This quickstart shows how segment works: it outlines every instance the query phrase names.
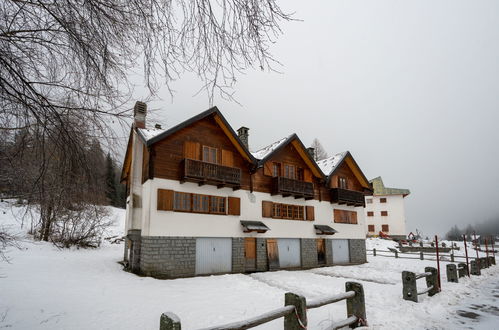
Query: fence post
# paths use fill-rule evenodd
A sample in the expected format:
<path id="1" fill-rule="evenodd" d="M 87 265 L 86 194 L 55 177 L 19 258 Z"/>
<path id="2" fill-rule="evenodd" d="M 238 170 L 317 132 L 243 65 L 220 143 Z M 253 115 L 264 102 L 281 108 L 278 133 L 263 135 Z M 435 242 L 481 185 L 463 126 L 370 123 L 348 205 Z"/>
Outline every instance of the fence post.
<path id="1" fill-rule="evenodd" d="M 418 302 L 418 298 L 416 282 L 416 277 L 414 272 L 404 271 L 402 273 L 403 295 L 403 300 L 408 300 L 416 302 Z"/>
<path id="2" fill-rule="evenodd" d="M 478 260 L 473 260 L 470 262 L 471 266 L 471 274 L 474 275 L 481 275 L 481 273 L 479 265 L 477 261 Z"/>
<path id="3" fill-rule="evenodd" d="M 285 316 L 284 319 L 284 330 L 300 330 L 307 326 L 306 301 L 305 297 L 297 295 L 293 293 L 287 292 L 289 293 L 285 293 L 285 306 L 292 305 L 295 307 L 295 312 Z"/>
<path id="4" fill-rule="evenodd" d="M 351 291 L 355 291 L 355 296 L 351 298 L 347 298 L 346 305 L 347 303 L 347 318 L 353 315 L 359 318 L 357 322 L 351 325 L 352 328 L 354 328 L 365 324 L 366 317 L 365 302 L 363 287 L 360 283 L 354 282 L 345 282 L 346 292 Z"/>
<path id="5" fill-rule="evenodd" d="M 395 258 L 398 258 L 398 251 L 394 251 L 395 255 Z"/>
<path id="6" fill-rule="evenodd" d="M 450 256 L 451 258 L 451 262 L 455 262 L 454 254 L 453 252 Z"/>
<path id="7" fill-rule="evenodd" d="M 466 263 L 459 263 L 458 266 L 458 275 L 459 277 L 463 277 L 470 273 L 468 272 Z"/>
<path id="8" fill-rule="evenodd" d="M 433 267 L 425 267 L 425 272 L 430 272 L 433 274 L 429 276 L 426 276 L 426 283 L 428 288 L 432 287 L 432 289 L 428 291 L 428 296 L 432 296 L 440 292 L 440 289 L 438 275 L 437 269 Z"/>
<path id="9" fill-rule="evenodd" d="M 446 271 L 448 282 L 458 283 L 458 281 L 457 268 L 455 264 L 447 264 L 446 267 Z"/>
<path id="10" fill-rule="evenodd" d="M 376 248 L 373 248 L 373 256 L 376 256 Z"/>
<path id="11" fill-rule="evenodd" d="M 468 277 L 470 277 L 470 271 L 469 266 L 468 255 L 466 239 L 466 234 L 463 234 L 464 245 L 466 257 L 466 266 L 467 266 L 466 268 Z"/>
<path id="12" fill-rule="evenodd" d="M 439 248 L 438 245 L 438 238 L 436 234 L 435 236 L 436 250 L 437 268 L 437 281 L 438 291 L 436 292 L 440 292 L 441 291 L 440 268 Z"/>
<path id="13" fill-rule="evenodd" d="M 181 325 L 180 318 L 176 315 L 172 313 L 166 312 L 168 313 L 163 313 L 160 318 L 160 330 L 181 330 Z"/>
<path id="14" fill-rule="evenodd" d="M 491 256 L 489 256 L 490 264 L 492 265 L 496 265 L 495 257 Z"/>
<path id="15" fill-rule="evenodd" d="M 424 260 L 424 256 L 423 251 L 420 251 L 420 260 Z"/>

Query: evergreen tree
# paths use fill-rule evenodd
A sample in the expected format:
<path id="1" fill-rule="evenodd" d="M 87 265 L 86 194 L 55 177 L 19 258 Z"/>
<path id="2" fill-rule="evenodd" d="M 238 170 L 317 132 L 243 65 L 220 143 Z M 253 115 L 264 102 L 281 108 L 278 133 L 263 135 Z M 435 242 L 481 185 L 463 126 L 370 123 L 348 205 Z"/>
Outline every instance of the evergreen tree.
<path id="1" fill-rule="evenodd" d="M 117 187 L 116 172 L 114 162 L 109 152 L 107 153 L 106 162 L 106 196 L 110 205 L 117 206 Z"/>

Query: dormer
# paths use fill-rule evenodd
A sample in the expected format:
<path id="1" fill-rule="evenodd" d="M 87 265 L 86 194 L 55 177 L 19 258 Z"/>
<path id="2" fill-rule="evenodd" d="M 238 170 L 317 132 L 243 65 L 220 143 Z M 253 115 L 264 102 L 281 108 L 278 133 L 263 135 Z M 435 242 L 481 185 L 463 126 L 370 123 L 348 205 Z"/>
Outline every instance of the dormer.
<path id="1" fill-rule="evenodd" d="M 296 134 L 294 134 L 277 141 L 251 154 L 258 160 L 258 167 L 262 173 L 265 181 L 270 181 L 272 195 L 281 195 L 284 197 L 292 196 L 296 198 L 314 199 L 314 180 L 318 182 L 323 180 L 323 175 L 319 168 L 306 149 Z"/>

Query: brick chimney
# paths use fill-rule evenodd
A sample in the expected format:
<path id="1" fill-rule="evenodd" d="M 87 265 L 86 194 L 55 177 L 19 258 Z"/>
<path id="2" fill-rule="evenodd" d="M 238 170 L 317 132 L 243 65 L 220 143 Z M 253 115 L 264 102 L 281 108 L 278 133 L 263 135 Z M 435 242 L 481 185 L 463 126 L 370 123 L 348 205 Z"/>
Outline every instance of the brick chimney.
<path id="1" fill-rule="evenodd" d="M 311 147 L 309 147 L 308 146 L 307 151 L 311 157 L 311 158 L 315 160 L 315 148 Z"/>
<path id="2" fill-rule="evenodd" d="M 249 136 L 249 128 L 242 126 L 237 130 L 238 136 L 241 141 L 245 146 L 249 151 L 249 140 L 248 142 Z"/>
<path id="3" fill-rule="evenodd" d="M 134 126 L 138 128 L 145 128 L 146 117 L 147 111 L 147 107 L 146 103 L 138 101 L 137 101 L 134 107 Z"/>

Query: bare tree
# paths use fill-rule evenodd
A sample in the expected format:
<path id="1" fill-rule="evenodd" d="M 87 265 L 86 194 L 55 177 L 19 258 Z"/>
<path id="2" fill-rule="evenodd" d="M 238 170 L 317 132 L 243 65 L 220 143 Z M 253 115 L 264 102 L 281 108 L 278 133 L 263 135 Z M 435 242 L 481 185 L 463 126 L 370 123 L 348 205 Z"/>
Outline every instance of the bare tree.
<path id="1" fill-rule="evenodd" d="M 320 142 L 317 138 L 315 138 L 312 143 L 311 147 L 314 148 L 314 159 L 317 161 L 322 160 L 328 157 L 328 155 L 324 148 Z"/>

